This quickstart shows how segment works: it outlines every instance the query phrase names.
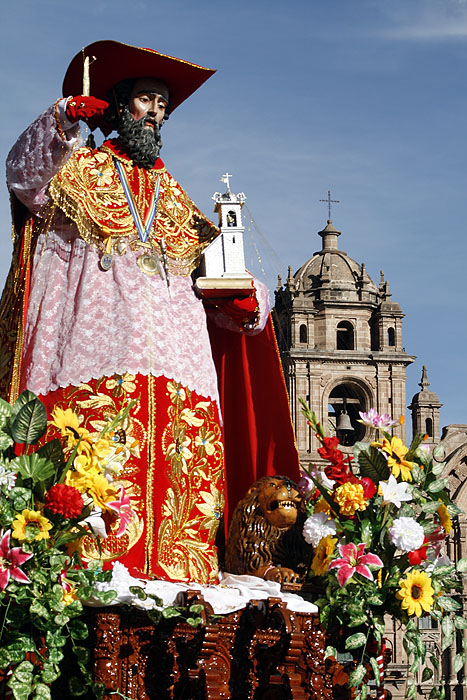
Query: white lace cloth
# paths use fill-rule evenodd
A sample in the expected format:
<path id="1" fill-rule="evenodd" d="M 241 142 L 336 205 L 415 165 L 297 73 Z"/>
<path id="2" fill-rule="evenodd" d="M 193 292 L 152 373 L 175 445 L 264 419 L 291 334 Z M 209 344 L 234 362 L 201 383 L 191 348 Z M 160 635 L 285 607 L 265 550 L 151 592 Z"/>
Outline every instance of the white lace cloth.
<path id="1" fill-rule="evenodd" d="M 46 235 L 40 235 L 33 259 L 30 295 L 25 329 L 21 390 L 26 388 L 40 394 L 117 373 L 163 376 L 179 382 L 205 397 L 217 400 L 217 383 L 203 304 L 194 294 L 191 278 L 171 275 L 169 289 L 161 276 L 146 276 L 136 264 L 137 252 L 115 257 L 112 269 L 103 272 L 99 265 L 100 252 L 82 240 L 75 225 L 58 210 Z M 48 184 L 78 144 L 79 130 L 75 126 L 65 132 L 67 142 L 58 135 L 52 107 L 39 117 L 20 137 L 7 158 L 7 180 L 10 188 L 31 211 L 40 216 L 48 199 Z M 260 291 L 261 322 L 255 332 L 262 330 L 267 319 L 268 301 L 264 285 L 254 282 Z"/>
<path id="2" fill-rule="evenodd" d="M 177 595 L 188 590 L 199 590 L 204 598 L 213 608 L 215 614 L 228 614 L 244 608 L 252 600 L 263 600 L 273 596 L 282 599 L 290 610 L 297 612 L 318 612 L 317 606 L 305 600 L 300 595 L 289 593 L 283 593 L 279 583 L 265 580 L 254 576 L 243 576 L 224 573 L 219 573 L 219 584 L 204 585 L 197 583 L 180 583 L 156 580 L 149 581 L 133 578 L 123 564 L 116 562 L 113 568 L 111 581 L 107 583 L 95 583 L 95 589 L 101 592 L 113 590 L 117 593 L 117 597 L 112 601 L 111 605 L 129 604 L 142 609 L 162 609 L 177 604 Z M 134 586 L 142 587 L 148 596 L 153 595 L 161 599 L 162 605 L 158 606 L 151 597 L 141 601 L 129 588 Z M 97 607 L 103 605 L 94 598 L 85 603 L 90 606 Z"/>

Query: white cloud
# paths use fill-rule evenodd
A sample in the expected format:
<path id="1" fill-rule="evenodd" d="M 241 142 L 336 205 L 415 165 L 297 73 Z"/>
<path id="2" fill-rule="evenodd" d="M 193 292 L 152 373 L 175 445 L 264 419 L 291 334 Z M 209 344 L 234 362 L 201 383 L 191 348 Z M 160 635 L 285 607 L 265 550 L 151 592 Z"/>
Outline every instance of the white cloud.
<path id="1" fill-rule="evenodd" d="M 467 0 L 419 0 L 412 3 L 403 3 L 387 4 L 384 9 L 389 25 L 378 34 L 382 37 L 392 39 L 415 41 L 442 41 L 457 40 L 467 38 Z"/>

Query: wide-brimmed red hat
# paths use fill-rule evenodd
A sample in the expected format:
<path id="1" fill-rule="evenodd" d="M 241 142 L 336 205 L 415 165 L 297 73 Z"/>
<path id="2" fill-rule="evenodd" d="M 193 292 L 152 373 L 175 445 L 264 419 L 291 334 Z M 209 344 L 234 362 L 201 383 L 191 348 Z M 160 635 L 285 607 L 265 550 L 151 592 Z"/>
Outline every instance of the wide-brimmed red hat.
<path id="1" fill-rule="evenodd" d="M 72 60 L 67 70 L 63 83 L 63 95 L 67 97 L 82 94 L 83 86 L 83 66 L 85 57 L 90 57 L 90 95 L 105 100 L 109 90 L 121 80 L 148 77 L 159 79 L 168 84 L 171 112 L 200 87 L 216 71 L 192 63 L 163 54 L 151 49 L 136 47 L 111 40 L 103 40 L 91 44 L 78 53 Z"/>

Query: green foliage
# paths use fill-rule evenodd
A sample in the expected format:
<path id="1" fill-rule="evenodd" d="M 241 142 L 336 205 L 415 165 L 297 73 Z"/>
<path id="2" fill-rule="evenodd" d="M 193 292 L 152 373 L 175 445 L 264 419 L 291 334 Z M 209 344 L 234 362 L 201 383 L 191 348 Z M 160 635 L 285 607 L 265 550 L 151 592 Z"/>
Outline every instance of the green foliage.
<path id="1" fill-rule="evenodd" d="M 461 510 L 450 501 L 447 480 L 442 476 L 445 465 L 435 461 L 430 453 L 422 447 L 423 436 L 417 436 L 408 449 L 383 429 L 379 438 L 375 435 L 374 444 L 359 442 L 354 445 L 354 461 L 348 470 L 343 463 L 343 453 L 336 444 L 335 438 L 328 442 L 315 417 L 302 400 L 303 411 L 317 437 L 328 449 L 330 464 L 324 470 L 328 478 L 339 478 L 333 486 L 319 486 L 322 495 L 330 505 L 337 544 L 326 563 L 334 562 L 332 568 L 328 568 L 314 581 L 324 588 L 325 596 L 317 601 L 321 622 L 326 628 L 330 639 L 344 635 L 344 647 L 352 656 L 355 666 L 349 684 L 354 687 L 356 700 L 363 700 L 367 694 L 367 671 L 378 681 L 379 673 L 376 658 L 384 638 L 384 617 L 388 615 L 399 622 L 403 630 L 403 643 L 408 659 L 412 676 L 420 671 L 425 682 L 438 673 L 437 660 L 432 657 L 427 661 L 427 651 L 418 626 L 418 617 L 428 613 L 440 623 L 442 631 L 442 648 L 446 649 L 455 643 L 457 631 L 467 628 L 457 596 L 462 590 L 461 575 L 467 573 L 467 558 L 455 565 L 448 563 L 438 564 L 439 546 L 450 526 L 449 518 L 456 518 Z M 321 508 L 315 511 L 316 502 L 312 493 L 306 507 L 309 517 L 313 518 Z M 373 484 L 371 495 L 352 495 L 358 482 L 363 486 L 363 493 Z M 417 690 L 412 678 L 409 682 L 406 698 L 415 698 Z M 460 670 L 464 652 L 455 658 Z M 438 689 L 435 697 L 442 698 L 442 689 Z M 344 493 L 349 503 L 341 505 Z M 402 524 L 400 518 L 409 518 L 409 523 Z M 418 561 L 414 552 L 419 549 L 421 553 Z M 316 519 L 312 527 L 320 527 Z M 338 579 L 337 572 L 346 577 Z M 367 554 L 373 555 L 365 562 Z"/>

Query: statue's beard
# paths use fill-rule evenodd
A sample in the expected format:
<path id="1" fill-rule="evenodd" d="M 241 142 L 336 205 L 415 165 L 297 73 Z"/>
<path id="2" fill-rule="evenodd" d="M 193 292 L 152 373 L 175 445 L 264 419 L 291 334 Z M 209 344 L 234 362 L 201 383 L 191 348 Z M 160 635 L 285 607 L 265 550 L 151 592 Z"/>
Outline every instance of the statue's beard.
<path id="1" fill-rule="evenodd" d="M 150 169 L 154 166 L 159 154 L 162 144 L 159 126 L 152 117 L 147 116 L 137 121 L 133 117 L 130 112 L 128 106 L 122 108 L 120 120 L 118 126 L 119 140 L 126 150 L 128 154 L 137 166 Z M 153 128 L 144 126 L 150 120 L 152 120 Z"/>

